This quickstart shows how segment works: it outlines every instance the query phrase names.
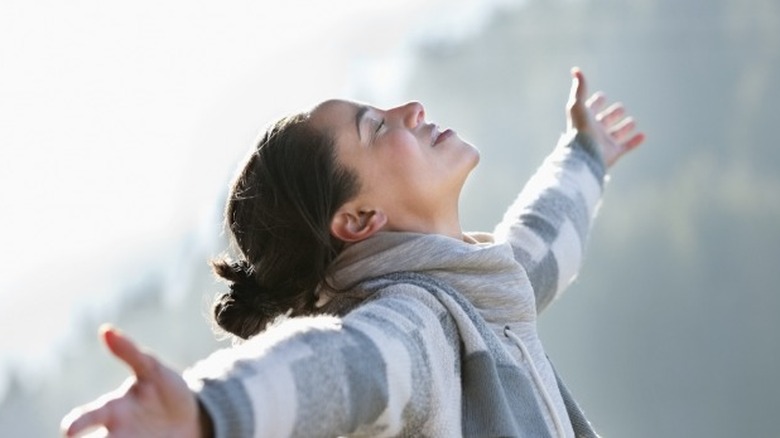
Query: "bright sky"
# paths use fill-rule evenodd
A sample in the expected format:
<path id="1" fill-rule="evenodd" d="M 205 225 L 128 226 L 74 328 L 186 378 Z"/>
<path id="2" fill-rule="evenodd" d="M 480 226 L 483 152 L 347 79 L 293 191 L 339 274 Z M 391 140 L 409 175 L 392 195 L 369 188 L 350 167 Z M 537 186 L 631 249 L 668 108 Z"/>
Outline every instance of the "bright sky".
<path id="1" fill-rule="evenodd" d="M 213 204 L 237 160 L 266 122 L 276 115 L 305 107 L 322 97 L 345 93 L 347 62 L 338 63 L 346 33 L 340 30 L 352 14 L 364 14 L 367 2 L 268 2 L 100 1 L 3 1 L 0 7 L 0 213 L 0 318 L 7 333 L 0 335 L 0 350 L 6 354 L 45 348 L 52 335 L 51 328 L 62 329 L 78 303 L 104 285 L 101 276 L 116 270 L 127 253 L 166 244 L 193 227 L 204 204 Z M 378 13 L 394 1 L 372 2 Z M 388 41 L 379 40 L 380 49 L 388 49 Z M 48 323 L 30 325 L 30 317 Z"/>
<path id="2" fill-rule="evenodd" d="M 65 331 L 73 312 L 86 301 L 108 294 L 117 269 L 129 255 L 164 246 L 195 226 L 205 205 L 208 209 L 222 190 L 236 162 L 267 122 L 279 115 L 305 107 L 327 97 L 374 90 L 371 99 L 391 104 L 402 81 L 403 49 L 408 40 L 433 28 L 463 34 L 485 8 L 483 2 L 472 0 L 449 1 L 429 0 L 238 1 L 234 2 L 168 0 L 105 1 L 3 0 L 0 4 L 0 276 L 0 366 L 4 356 L 34 356 L 48 350 L 53 338 Z"/>

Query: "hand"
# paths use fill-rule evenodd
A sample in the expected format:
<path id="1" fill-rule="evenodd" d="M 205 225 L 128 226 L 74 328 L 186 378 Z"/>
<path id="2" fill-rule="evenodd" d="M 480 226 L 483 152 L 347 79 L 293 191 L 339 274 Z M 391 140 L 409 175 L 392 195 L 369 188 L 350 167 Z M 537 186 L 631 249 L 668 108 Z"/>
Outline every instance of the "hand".
<path id="1" fill-rule="evenodd" d="M 130 367 L 134 375 L 116 390 L 108 393 L 88 404 L 75 409 L 65 416 L 62 422 L 62 430 L 67 437 L 77 436 L 88 429 L 103 426 L 111 437 L 161 436 L 200 437 L 199 408 L 195 397 L 179 374 L 166 366 L 153 356 L 140 350 L 131 340 L 115 329 L 106 326 L 101 329 L 101 337 L 111 353 Z"/>
<path id="2" fill-rule="evenodd" d="M 606 96 L 599 91 L 588 98 L 588 91 L 584 75 L 576 66 L 572 71 L 572 85 L 567 108 L 567 128 L 588 134 L 592 137 L 601 148 L 602 156 L 607 167 L 611 167 L 621 156 L 639 146 L 645 139 L 644 134 L 636 131 L 636 125 L 632 117 L 626 115 L 622 103 L 615 103 L 605 108 L 606 104 Z"/>

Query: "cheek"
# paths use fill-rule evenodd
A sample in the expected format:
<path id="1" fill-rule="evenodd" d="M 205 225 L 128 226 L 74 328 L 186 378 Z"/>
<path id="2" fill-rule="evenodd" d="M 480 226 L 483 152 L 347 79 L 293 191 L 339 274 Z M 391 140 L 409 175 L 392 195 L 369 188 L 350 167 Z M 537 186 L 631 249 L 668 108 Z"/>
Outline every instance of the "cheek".
<path id="1" fill-rule="evenodd" d="M 397 171 L 410 171 L 413 169 L 418 169 L 424 166 L 426 162 L 426 157 L 416 138 L 410 135 L 404 135 L 399 133 L 388 138 L 381 151 L 381 165 L 393 168 Z"/>

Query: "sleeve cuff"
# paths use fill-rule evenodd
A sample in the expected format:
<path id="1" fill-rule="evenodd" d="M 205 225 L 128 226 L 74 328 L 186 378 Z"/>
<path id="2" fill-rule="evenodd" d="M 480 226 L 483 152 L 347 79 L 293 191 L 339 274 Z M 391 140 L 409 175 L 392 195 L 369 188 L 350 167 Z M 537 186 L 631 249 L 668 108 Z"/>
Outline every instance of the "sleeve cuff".
<path id="1" fill-rule="evenodd" d="M 195 382 L 190 382 L 190 386 L 202 407 L 210 416 L 213 427 L 213 434 L 214 438 L 241 436 L 254 436 L 254 426 L 252 408 L 252 404 L 240 381 L 236 380 L 214 381 L 204 380 Z"/>
<path id="2" fill-rule="evenodd" d="M 559 144 L 573 153 L 578 158 L 584 162 L 602 186 L 607 179 L 607 168 L 602 155 L 600 146 L 591 135 L 577 131 L 571 131 L 562 135 Z"/>

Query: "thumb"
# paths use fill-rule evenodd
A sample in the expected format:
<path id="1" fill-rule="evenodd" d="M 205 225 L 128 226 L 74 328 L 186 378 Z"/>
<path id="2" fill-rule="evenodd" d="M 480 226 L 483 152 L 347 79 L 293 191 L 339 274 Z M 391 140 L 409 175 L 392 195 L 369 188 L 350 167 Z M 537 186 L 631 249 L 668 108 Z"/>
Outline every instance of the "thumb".
<path id="1" fill-rule="evenodd" d="M 567 112 L 567 126 L 568 130 L 575 129 L 579 130 L 587 128 L 589 123 L 588 118 L 588 108 L 586 104 L 588 91 L 584 75 L 578 67 L 571 68 L 572 81 L 570 93 L 566 108 Z"/>
<path id="2" fill-rule="evenodd" d="M 569 106 L 571 107 L 578 102 L 584 102 L 587 98 L 587 86 L 584 75 L 578 66 L 571 69 L 572 83 L 569 98 Z"/>
<path id="3" fill-rule="evenodd" d="M 154 357 L 144 352 L 129 338 L 120 331 L 112 326 L 105 324 L 100 329 L 100 335 L 104 343 L 114 356 L 127 364 L 135 375 L 138 380 L 152 379 L 154 375 L 154 371 L 157 367 L 157 362 Z"/>

